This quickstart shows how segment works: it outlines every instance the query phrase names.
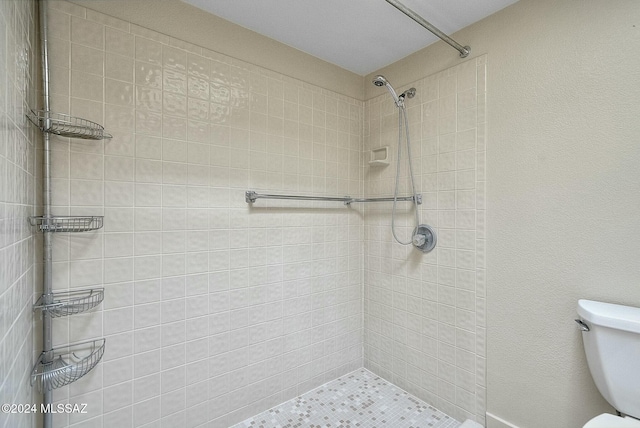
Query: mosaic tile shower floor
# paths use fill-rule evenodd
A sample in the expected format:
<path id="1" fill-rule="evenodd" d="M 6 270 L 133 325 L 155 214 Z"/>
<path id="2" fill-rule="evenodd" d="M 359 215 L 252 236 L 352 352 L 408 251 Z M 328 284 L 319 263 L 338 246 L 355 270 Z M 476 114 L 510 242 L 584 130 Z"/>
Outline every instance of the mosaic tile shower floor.
<path id="1" fill-rule="evenodd" d="M 365 428 L 458 428 L 461 423 L 365 369 L 359 369 L 295 398 L 233 426 L 232 428 L 348 428 L 360 427 Z"/>

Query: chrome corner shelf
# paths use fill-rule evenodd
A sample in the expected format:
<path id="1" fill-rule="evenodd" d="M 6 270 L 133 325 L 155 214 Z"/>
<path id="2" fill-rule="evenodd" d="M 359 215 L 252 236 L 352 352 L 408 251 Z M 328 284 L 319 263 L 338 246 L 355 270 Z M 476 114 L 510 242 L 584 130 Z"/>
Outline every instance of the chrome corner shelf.
<path id="1" fill-rule="evenodd" d="M 37 111 L 32 111 L 27 114 L 27 118 L 44 132 L 70 138 L 76 138 L 94 140 L 101 140 L 107 138 L 112 138 L 112 136 L 104 131 L 104 127 L 94 122 L 84 119 L 64 114 L 46 112 L 42 110 Z"/>
<path id="2" fill-rule="evenodd" d="M 103 227 L 104 216 L 53 216 L 49 217 L 43 216 L 34 216 L 29 217 L 29 221 L 32 226 L 38 226 L 40 231 L 57 232 L 81 232 L 97 230 Z"/>
<path id="3" fill-rule="evenodd" d="M 78 314 L 89 310 L 100 304 L 104 298 L 104 288 L 96 288 L 92 289 L 86 289 L 61 292 L 55 292 L 47 296 L 44 295 L 40 297 L 33 307 L 33 310 L 39 310 L 48 312 L 53 317 L 60 317 Z"/>
<path id="4" fill-rule="evenodd" d="M 98 363 L 104 354 L 106 339 L 103 338 L 74 344 L 50 350 L 41 354 L 31 373 L 31 386 L 37 384 L 40 391 L 50 391 L 67 385 L 81 378 L 91 371 Z"/>

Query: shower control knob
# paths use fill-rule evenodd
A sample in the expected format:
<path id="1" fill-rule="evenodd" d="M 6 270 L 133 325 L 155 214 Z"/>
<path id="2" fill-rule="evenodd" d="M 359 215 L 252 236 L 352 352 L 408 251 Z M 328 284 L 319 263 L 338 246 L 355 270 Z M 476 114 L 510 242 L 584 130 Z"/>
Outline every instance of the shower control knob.
<path id="1" fill-rule="evenodd" d="M 418 249 L 425 253 L 429 252 L 435 248 L 437 240 L 436 232 L 430 226 L 425 224 L 420 224 L 414 231 L 412 239 L 412 244 Z"/>
<path id="2" fill-rule="evenodd" d="M 423 234 L 415 234 L 414 236 L 413 234 L 412 242 L 415 247 L 420 247 L 424 245 L 426 241 L 426 236 Z"/>

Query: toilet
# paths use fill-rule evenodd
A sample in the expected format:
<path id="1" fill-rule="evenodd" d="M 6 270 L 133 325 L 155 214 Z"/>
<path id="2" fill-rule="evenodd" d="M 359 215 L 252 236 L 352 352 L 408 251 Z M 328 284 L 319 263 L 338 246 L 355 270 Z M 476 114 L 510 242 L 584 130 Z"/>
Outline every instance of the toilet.
<path id="1" fill-rule="evenodd" d="M 631 307 L 588 300 L 579 300 L 577 310 L 579 317 L 576 321 L 581 327 L 585 352 L 591 374 L 600 393 L 616 410 L 626 416 L 618 416 L 606 413 L 598 416 L 587 422 L 583 428 L 640 428 L 640 308 Z"/>

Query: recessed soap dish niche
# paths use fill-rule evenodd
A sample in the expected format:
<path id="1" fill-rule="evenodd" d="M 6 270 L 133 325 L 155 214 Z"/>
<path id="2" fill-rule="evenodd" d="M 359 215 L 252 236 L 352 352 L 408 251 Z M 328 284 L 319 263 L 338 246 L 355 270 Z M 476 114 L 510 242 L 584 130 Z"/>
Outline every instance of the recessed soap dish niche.
<path id="1" fill-rule="evenodd" d="M 374 166 L 384 166 L 389 165 L 389 147 L 386 146 L 370 150 L 370 156 L 369 165 Z"/>

